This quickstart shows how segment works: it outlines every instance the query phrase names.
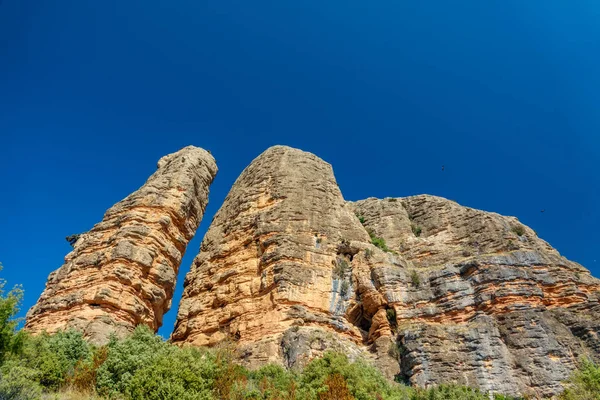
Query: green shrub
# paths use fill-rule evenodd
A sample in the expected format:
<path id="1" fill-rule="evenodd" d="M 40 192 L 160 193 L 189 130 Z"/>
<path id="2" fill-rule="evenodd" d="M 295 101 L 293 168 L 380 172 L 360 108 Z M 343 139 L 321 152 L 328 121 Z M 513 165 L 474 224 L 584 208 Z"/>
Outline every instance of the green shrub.
<path id="1" fill-rule="evenodd" d="M 416 287 L 419 287 L 421 283 L 420 277 L 418 273 L 414 270 L 412 270 L 411 273 L 410 277 L 411 279 L 411 284 Z"/>
<path id="2" fill-rule="evenodd" d="M 489 400 L 490 396 L 476 389 L 465 386 L 462 386 L 450 384 L 451 385 L 442 385 L 436 386 L 426 389 L 415 389 L 414 393 L 411 397 L 411 400 Z"/>
<path id="3" fill-rule="evenodd" d="M 129 398 L 134 399 L 160 400 L 213 399 L 217 398 L 214 392 L 215 382 L 220 372 L 214 353 L 190 347 L 180 348 L 173 346 L 164 348 L 147 364 L 136 370 L 128 384 L 127 393 Z"/>
<path id="4" fill-rule="evenodd" d="M 36 370 L 21 365 L 21 363 L 12 360 L 5 363 L 0 370 L 0 399 L 5 400 L 32 400 L 41 398 L 42 390 L 41 386 L 38 384 L 39 374 Z"/>
<path id="5" fill-rule="evenodd" d="M 371 241 L 371 243 L 382 250 L 386 252 L 390 252 L 390 249 L 388 248 L 386 243 L 384 239 L 375 235 L 375 233 L 371 230 L 368 231 Z"/>
<path id="6" fill-rule="evenodd" d="M 111 339 L 108 345 L 108 355 L 105 362 L 98 368 L 97 375 L 97 388 L 100 394 L 105 395 L 114 395 L 126 392 L 131 380 L 137 371 L 139 369 L 152 363 L 156 357 L 160 356 L 162 350 L 171 345 L 164 342 L 163 339 L 156 335 L 146 325 L 139 325 L 129 337 L 121 340 Z"/>
<path id="7" fill-rule="evenodd" d="M 76 364 L 80 361 L 90 359 L 92 354 L 91 346 L 84 340 L 81 333 L 73 330 L 69 330 L 51 335 L 45 333 L 32 337 L 27 337 L 23 350 L 22 361 L 26 367 L 36 370 L 38 373 L 38 382 L 43 386 L 52 390 L 57 390 L 64 385 L 68 377 L 74 372 Z"/>
<path id="8" fill-rule="evenodd" d="M 411 227 L 411 229 L 413 233 L 416 237 L 420 237 L 422 232 L 422 228 L 418 225 L 412 224 Z"/>
<path id="9" fill-rule="evenodd" d="M 511 231 L 517 235 L 519 237 L 524 235 L 525 233 L 525 228 L 521 225 L 516 225 L 511 228 Z"/>
<path id="10" fill-rule="evenodd" d="M 562 400 L 600 400 L 600 366 L 588 360 L 582 360 L 580 369 L 574 372 L 566 383 L 567 388 L 565 390 L 558 398 Z"/>
<path id="11" fill-rule="evenodd" d="M 232 400 L 253 399 L 292 400 L 352 399 L 363 400 L 421 400 L 450 399 L 487 400 L 487 396 L 474 389 L 451 385 L 443 385 L 429 389 L 415 389 L 387 381 L 377 369 L 363 361 L 350 362 L 344 354 L 327 352 L 320 358 L 312 360 L 300 374 L 271 364 L 251 373 L 234 363 L 235 355 L 230 347 L 224 346 L 218 349 L 180 348 L 165 342 L 145 327 L 138 327 L 131 336 L 120 340 L 112 339 L 108 346 L 94 349 L 91 357 L 89 347 L 80 345 L 81 335 L 68 331 L 53 336 L 45 335 L 27 341 L 22 355 L 10 357 L 0 371 L 0 399 L 39 399 L 42 389 L 38 383 L 44 379 L 51 392 L 61 385 L 48 386 L 49 371 L 58 371 L 53 382 L 61 382 L 65 368 L 64 363 L 73 364 L 75 359 L 79 359 L 72 373 L 66 373 L 69 392 L 60 392 L 60 398 L 89 398 L 93 395 L 92 386 L 97 372 L 98 387 L 104 397 L 122 399 L 221 399 Z M 389 354 L 397 358 L 405 351 L 400 344 L 390 343 Z M 32 349 L 39 349 L 40 362 L 32 362 Z M 395 311 L 389 308 L 386 312 L 387 318 L 395 323 Z M 593 373 L 586 372 L 581 380 L 593 390 L 588 384 Z M 48 349 L 54 349 L 60 356 L 49 360 Z M 47 367 L 50 362 L 56 363 L 54 369 Z"/>
<path id="12" fill-rule="evenodd" d="M 250 380 L 246 393 L 246 399 L 253 394 L 252 387 L 256 387 L 256 393 L 260 399 L 283 399 L 294 398 L 297 390 L 296 376 L 291 372 L 278 365 L 269 364 L 255 371 L 249 372 L 248 376 Z"/>
<path id="13" fill-rule="evenodd" d="M 372 244 L 384 251 L 387 252 L 389 252 L 390 251 L 384 239 L 383 238 L 375 237 L 373 238 L 372 239 Z"/>
<path id="14" fill-rule="evenodd" d="M 356 214 L 356 215 L 362 225 L 366 224 L 365 223 L 365 220 L 363 216 L 361 214 L 357 213 Z"/>
<path id="15" fill-rule="evenodd" d="M 393 391 L 392 386 L 383 376 L 378 370 L 362 361 L 350 362 L 346 356 L 342 354 L 330 352 L 326 352 L 322 358 L 315 359 L 308 364 L 299 378 L 301 398 L 317 399 L 320 392 L 325 394 L 329 389 L 326 382 L 329 377 L 337 374 L 344 378 L 351 394 L 358 400 L 374 400 L 377 393 L 384 398 L 389 398 Z"/>

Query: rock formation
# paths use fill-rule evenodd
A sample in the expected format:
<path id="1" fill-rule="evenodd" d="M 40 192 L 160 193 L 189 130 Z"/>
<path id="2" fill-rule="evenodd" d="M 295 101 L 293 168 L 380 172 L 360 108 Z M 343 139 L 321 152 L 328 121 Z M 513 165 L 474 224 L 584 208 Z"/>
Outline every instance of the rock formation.
<path id="1" fill-rule="evenodd" d="M 175 343 L 208 346 L 227 340 L 235 341 L 242 361 L 250 367 L 275 362 L 295 369 L 329 348 L 342 351 L 353 357 L 365 357 L 389 376 L 422 386 L 445 382 L 456 382 L 495 392 L 547 396 L 561 391 L 561 384 L 583 355 L 597 359 L 600 354 L 600 282 L 581 266 L 566 259 L 515 218 L 468 208 L 435 196 L 420 196 L 345 202 L 335 180 L 331 166 L 314 155 L 278 145 L 265 151 L 248 166 L 236 181 L 208 231 L 184 283 L 185 288 L 172 338 Z"/>
<path id="2" fill-rule="evenodd" d="M 575 367 L 580 356 L 598 359 L 600 347 L 598 336 L 600 332 L 600 282 L 581 266 L 564 258 L 532 230 L 524 226 L 515 218 L 463 207 L 452 201 L 432 196 L 415 196 L 402 199 L 370 199 L 353 203 L 354 209 L 373 236 L 383 238 L 390 251 L 383 258 L 382 262 L 368 262 L 375 287 L 392 311 L 401 368 L 401 377 L 413 384 L 424 386 L 442 382 L 455 382 L 479 387 L 487 391 L 548 397 L 562 390 L 561 384 Z M 402 261 L 398 265 L 389 261 L 399 257 Z"/>
<path id="3" fill-rule="evenodd" d="M 89 339 L 97 343 L 105 343 L 111 333 L 121 335 L 132 330 L 137 324 L 145 324 L 156 330 L 161 326 L 163 315 L 170 307 L 179 266 L 188 242 L 192 239 L 201 220 L 208 200 L 208 189 L 217 172 L 216 162 L 206 150 L 189 146 L 177 152 L 163 157 L 158 161 L 158 169 L 141 188 L 110 208 L 105 214 L 103 220 L 76 240 L 73 251 L 66 256 L 64 265 L 50 274 L 45 289 L 36 305 L 28 312 L 25 328 L 33 333 L 44 331 L 53 332 L 68 328 L 80 329 Z"/>
<path id="4" fill-rule="evenodd" d="M 331 166 L 312 154 L 277 145 L 269 149 L 252 162 L 236 181 L 221 208 L 216 214 L 184 283 L 184 292 L 172 338 L 175 343 L 191 343 L 198 346 L 213 345 L 227 338 L 238 341 L 250 366 L 273 361 L 294 365 L 298 357 L 281 353 L 282 340 L 300 341 L 299 336 L 314 335 L 317 341 L 338 341 L 337 331 L 345 333 L 339 338 L 347 338 L 350 345 L 362 343 L 361 331 L 344 319 L 347 298 L 354 291 L 347 286 L 342 296 L 342 276 L 350 278 L 350 269 L 345 270 L 334 277 L 334 263 L 345 258 L 339 255 L 338 245 L 343 241 L 368 242 L 368 235 L 344 200 L 334 178 Z M 295 344 L 290 343 L 289 350 L 297 352 Z M 306 342 L 309 348 L 318 344 Z"/>

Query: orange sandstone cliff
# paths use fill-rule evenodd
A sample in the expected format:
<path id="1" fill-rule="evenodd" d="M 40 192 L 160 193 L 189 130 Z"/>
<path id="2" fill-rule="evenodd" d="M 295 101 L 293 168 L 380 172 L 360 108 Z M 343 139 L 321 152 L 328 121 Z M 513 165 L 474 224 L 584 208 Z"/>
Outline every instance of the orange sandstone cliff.
<path id="1" fill-rule="evenodd" d="M 161 326 L 163 314 L 170 308 L 178 270 L 186 245 L 194 235 L 203 215 L 208 199 L 208 189 L 217 172 L 216 162 L 206 150 L 190 146 L 159 159 L 157 170 L 141 188 L 110 208 L 105 214 L 103 220 L 75 241 L 73 251 L 66 256 L 64 265 L 50 274 L 45 289 L 36 305 L 28 312 L 25 328 L 32 332 L 53 332 L 72 327 L 81 331 L 93 342 L 105 343 L 111 333 L 122 335 L 133 330 L 136 325 L 145 324 L 156 330 Z"/>

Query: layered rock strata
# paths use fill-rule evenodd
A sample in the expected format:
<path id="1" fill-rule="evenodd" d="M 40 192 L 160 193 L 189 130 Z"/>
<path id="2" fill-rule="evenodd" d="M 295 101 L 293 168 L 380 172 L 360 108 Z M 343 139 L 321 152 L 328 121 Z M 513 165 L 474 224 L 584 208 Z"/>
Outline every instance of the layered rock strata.
<path id="1" fill-rule="evenodd" d="M 449 381 L 474 386 L 486 391 L 549 397 L 562 389 L 562 384 L 582 356 L 599 359 L 600 283 L 582 266 L 569 261 L 516 219 L 469 208 L 439 197 L 423 196 L 345 202 L 336 183 L 331 166 L 314 155 L 279 145 L 257 157 L 236 181 L 208 231 L 184 284 L 184 292 L 172 338 L 175 343 L 205 346 L 228 340 L 236 342 L 242 361 L 250 367 L 275 362 L 295 369 L 328 349 L 343 351 L 352 358 L 363 357 L 378 367 L 387 375 L 422 387 Z"/>
<path id="2" fill-rule="evenodd" d="M 157 170 L 141 188 L 110 208 L 105 214 L 103 220 L 78 238 L 71 253 L 65 257 L 65 264 L 50 274 L 45 289 L 37 303 L 27 314 L 25 329 L 35 333 L 43 331 L 52 332 L 69 328 L 80 330 L 93 342 L 105 343 L 111 333 L 123 335 L 139 324 L 145 324 L 156 330 L 161 326 L 163 314 L 170 308 L 179 266 L 188 242 L 192 239 L 201 220 L 208 200 L 208 190 L 217 172 L 216 163 L 208 151 L 191 146 L 159 159 Z"/>
<path id="3" fill-rule="evenodd" d="M 371 264 L 371 276 L 392 312 L 402 378 L 413 384 L 425 386 L 443 382 L 455 382 L 479 387 L 486 391 L 537 396 L 550 396 L 562 391 L 562 384 L 583 356 L 599 360 L 600 306 L 600 282 L 580 265 L 569 261 L 515 218 L 463 207 L 452 201 L 432 196 L 415 196 L 402 199 L 370 199 L 353 203 L 354 210 L 374 237 L 384 239 L 389 250 L 387 259 L 401 258 L 403 266 L 399 268 L 393 263 Z"/>

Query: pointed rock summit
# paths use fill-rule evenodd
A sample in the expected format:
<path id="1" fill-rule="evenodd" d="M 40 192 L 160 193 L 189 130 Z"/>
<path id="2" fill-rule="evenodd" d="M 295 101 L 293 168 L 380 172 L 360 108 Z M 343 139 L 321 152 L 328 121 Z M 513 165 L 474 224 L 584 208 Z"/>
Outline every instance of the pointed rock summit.
<path id="1" fill-rule="evenodd" d="M 120 336 L 131 331 L 139 324 L 145 324 L 155 330 L 161 326 L 163 315 L 170 307 L 180 263 L 188 242 L 192 239 L 201 220 L 208 201 L 208 190 L 217 172 L 215 160 L 206 150 L 189 146 L 181 150 L 163 157 L 158 161 L 158 169 L 141 188 L 110 208 L 105 214 L 103 220 L 78 238 L 71 253 L 66 256 L 64 265 L 50 274 L 45 289 L 37 303 L 28 313 L 25 328 L 33 333 L 45 331 L 50 333 L 69 328 L 80 330 L 93 342 L 105 343 L 112 332 Z"/>
<path id="2" fill-rule="evenodd" d="M 284 146 L 275 146 L 265 151 L 248 166 L 234 184 L 224 203 L 214 218 L 184 283 L 184 290 L 172 339 L 176 343 L 187 343 L 200 346 L 216 344 L 224 340 L 235 340 L 244 353 L 244 360 L 251 366 L 274 362 L 293 366 L 303 359 L 308 360 L 338 340 L 351 349 L 363 342 L 361 330 L 343 317 L 353 290 L 351 265 L 336 267 L 349 254 L 358 250 L 351 247 L 350 242 L 368 242 L 369 236 L 343 198 L 330 165 L 312 154 Z M 307 341 L 301 348 L 296 348 L 294 340 L 307 340 L 310 335 L 323 341 L 313 353 Z M 282 351 L 282 346 L 289 341 L 289 352 Z"/>

